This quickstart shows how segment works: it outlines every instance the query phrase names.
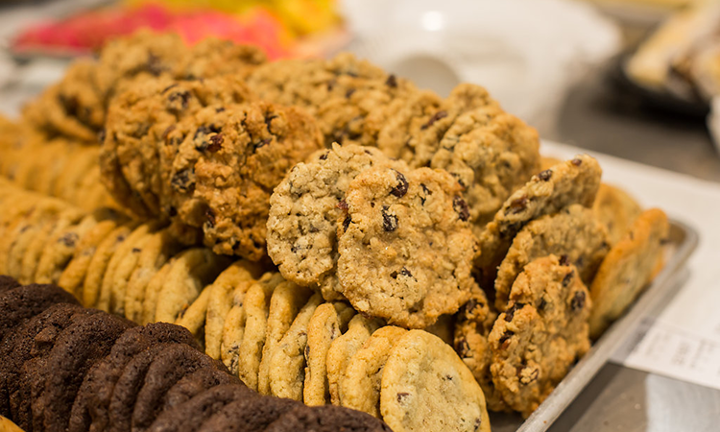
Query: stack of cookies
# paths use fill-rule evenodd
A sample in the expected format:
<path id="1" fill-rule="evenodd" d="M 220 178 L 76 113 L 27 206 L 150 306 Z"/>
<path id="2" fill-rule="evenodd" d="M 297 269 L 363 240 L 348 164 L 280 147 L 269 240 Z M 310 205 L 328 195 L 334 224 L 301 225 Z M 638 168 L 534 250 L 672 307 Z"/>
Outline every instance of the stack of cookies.
<path id="1" fill-rule="evenodd" d="M 82 308 L 70 293 L 51 285 L 20 285 L 12 279 L 2 276 L 0 281 L 0 352 L 4 361 L 0 365 L 0 415 L 13 421 L 25 431 L 82 431 L 95 430 L 166 432 L 173 431 L 327 431 L 346 430 L 374 432 L 391 431 L 386 425 L 365 413 L 336 407 L 308 407 L 295 401 L 261 396 L 247 388 L 220 363 L 203 354 L 189 332 L 182 327 L 163 323 L 140 326 L 102 311 Z"/>
<path id="2" fill-rule="evenodd" d="M 169 322 L 187 327 L 200 346 L 252 390 L 315 405 L 333 404 L 364 411 L 387 422 L 395 432 L 424 430 L 489 431 L 486 409 L 530 414 L 552 391 L 591 344 L 627 308 L 662 266 L 662 244 L 668 233 L 668 218 L 658 209 L 644 210 L 622 190 L 602 183 L 598 161 L 584 154 L 564 162 L 540 156 L 538 133 L 502 109 L 481 87 L 462 83 L 445 99 L 345 53 L 329 60 L 287 60 L 269 63 L 256 49 L 210 40 L 187 49 L 175 36 L 144 33 L 109 44 L 96 61 L 75 64 L 64 79 L 28 106 L 20 123 L 0 123 L 0 172 L 14 184 L 0 180 L 0 202 L 11 210 L 0 216 L 0 274 L 9 274 L 24 282 L 56 283 L 90 306 L 142 323 Z M 26 153 L 47 150 L 47 155 L 33 160 Z M 23 191 L 18 186 L 65 200 Z"/>

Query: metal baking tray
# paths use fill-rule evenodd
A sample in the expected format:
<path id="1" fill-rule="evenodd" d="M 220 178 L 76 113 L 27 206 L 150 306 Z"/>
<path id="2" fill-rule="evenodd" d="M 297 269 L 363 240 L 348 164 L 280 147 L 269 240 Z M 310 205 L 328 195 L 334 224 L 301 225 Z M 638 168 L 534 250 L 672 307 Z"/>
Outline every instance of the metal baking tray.
<path id="1" fill-rule="evenodd" d="M 524 420 L 519 414 L 490 413 L 492 432 L 545 432 L 560 415 L 582 391 L 606 363 L 643 319 L 671 299 L 677 286 L 676 276 L 680 273 L 698 243 L 698 234 L 694 229 L 682 222 L 671 219 L 670 224 L 669 240 L 664 251 L 666 264 L 662 270 L 623 316 L 614 323 L 592 347 L 590 351 L 580 360 L 558 386 L 530 417 Z"/>

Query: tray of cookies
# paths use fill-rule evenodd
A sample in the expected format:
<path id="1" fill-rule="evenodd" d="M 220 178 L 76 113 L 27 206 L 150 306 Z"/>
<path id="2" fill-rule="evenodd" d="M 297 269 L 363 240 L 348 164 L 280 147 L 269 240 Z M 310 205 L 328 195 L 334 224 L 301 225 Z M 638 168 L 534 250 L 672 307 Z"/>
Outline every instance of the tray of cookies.
<path id="1" fill-rule="evenodd" d="M 622 189 L 601 182 L 602 168 L 592 156 L 581 154 L 565 162 L 541 156 L 538 132 L 503 109 L 481 86 L 461 83 L 445 99 L 347 53 L 329 59 L 268 61 L 258 49 L 210 39 L 188 48 L 176 35 L 144 32 L 108 43 L 97 59 L 73 63 L 64 78 L 26 106 L 20 121 L 0 120 L 0 268 L 8 293 L 0 292 L 0 318 L 0 353 L 29 346 L 0 371 L 0 414 L 27 430 L 228 430 L 258 413 L 255 430 L 309 430 L 321 423 L 327 430 L 464 431 L 545 430 L 605 362 L 625 332 L 670 289 L 667 282 L 687 258 L 697 240 L 692 230 L 656 209 L 644 209 Z M 56 326 L 46 343 L 30 342 L 51 320 Z M 49 359 L 63 365 L 56 378 L 41 367 Z M 178 325 L 137 336 L 162 322 Z M 95 317 L 86 324 L 74 323 L 74 315 Z M 18 389 L 10 381 L 32 383 Z"/>

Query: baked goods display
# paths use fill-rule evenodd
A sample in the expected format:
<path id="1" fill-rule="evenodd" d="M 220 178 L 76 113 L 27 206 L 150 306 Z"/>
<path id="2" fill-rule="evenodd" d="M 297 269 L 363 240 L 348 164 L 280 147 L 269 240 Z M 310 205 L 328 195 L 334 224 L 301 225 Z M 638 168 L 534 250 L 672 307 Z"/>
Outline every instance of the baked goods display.
<path id="1" fill-rule="evenodd" d="M 173 36 L 143 33 L 108 45 L 96 61 L 75 65 L 65 78 L 30 104 L 19 122 L 0 122 L 0 272 L 25 283 L 57 284 L 66 291 L 26 305 L 8 302 L 12 325 L 0 320 L 1 345 L 50 301 L 76 303 L 72 313 L 95 314 L 106 334 L 96 348 L 87 346 L 91 331 L 78 326 L 77 356 L 58 376 L 77 366 L 81 374 L 48 395 L 17 393 L 22 410 L 0 412 L 28 430 L 54 429 L 56 420 L 74 430 L 243 430 L 238 421 L 252 430 L 329 429 L 341 423 L 351 430 L 440 431 L 490 431 L 487 409 L 532 414 L 607 326 L 622 314 L 662 266 L 662 245 L 668 234 L 668 221 L 661 209 L 644 210 L 623 190 L 602 183 L 599 163 L 587 154 L 563 161 L 540 157 L 537 132 L 502 109 L 481 87 L 462 83 L 444 99 L 346 53 L 332 59 L 267 62 L 255 49 L 209 40 L 187 50 Z M 152 327 L 171 322 L 186 328 L 182 341 L 132 341 L 143 331 Z M 63 400 L 40 421 L 33 409 L 51 398 Z M 365 423 L 361 410 L 386 422 Z M 253 392 L 285 399 L 246 397 Z M 112 314 L 85 311 L 77 303 Z"/>
<path id="2" fill-rule="evenodd" d="M 12 321 L 4 319 L 0 345 L 3 361 L 0 365 L 0 408 L 3 428 L 11 420 L 25 431 L 51 431 L 124 430 L 153 431 L 240 430 L 244 431 L 287 430 L 329 431 L 344 430 L 375 432 L 390 431 L 387 425 L 365 413 L 340 407 L 309 407 L 297 401 L 262 396 L 250 390 L 220 362 L 205 354 L 187 329 L 174 324 L 158 323 L 140 326 L 110 313 L 81 307 L 73 296 L 55 285 L 19 285 L 14 279 L 2 276 L 0 280 L 0 317 L 12 316 Z"/>

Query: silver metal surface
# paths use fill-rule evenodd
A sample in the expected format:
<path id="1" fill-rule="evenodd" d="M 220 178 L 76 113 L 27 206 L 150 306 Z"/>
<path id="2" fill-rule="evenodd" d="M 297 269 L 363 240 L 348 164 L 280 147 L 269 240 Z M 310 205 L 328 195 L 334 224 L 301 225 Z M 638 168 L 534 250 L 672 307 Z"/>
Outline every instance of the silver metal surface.
<path id="1" fill-rule="evenodd" d="M 529 418 L 523 422 L 519 415 L 512 415 L 491 413 L 491 423 L 493 432 L 543 432 L 548 430 L 554 422 L 603 368 L 611 357 L 640 324 L 643 319 L 667 301 L 675 292 L 677 278 L 698 242 L 698 235 L 694 229 L 679 221 L 671 220 L 667 262 L 663 269 L 623 317 L 616 321 L 594 345 L 589 352 L 585 355 L 551 394 Z"/>

